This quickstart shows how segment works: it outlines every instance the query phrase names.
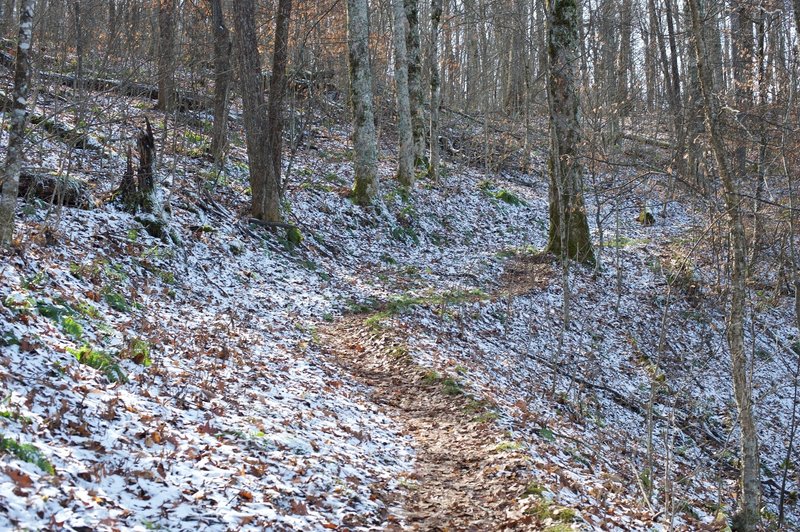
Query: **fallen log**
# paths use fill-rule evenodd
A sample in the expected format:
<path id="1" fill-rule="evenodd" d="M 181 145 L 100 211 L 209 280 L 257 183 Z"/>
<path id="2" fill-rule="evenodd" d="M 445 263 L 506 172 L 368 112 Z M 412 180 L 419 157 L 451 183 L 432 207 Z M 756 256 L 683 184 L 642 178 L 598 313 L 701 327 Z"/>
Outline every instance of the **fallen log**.
<path id="1" fill-rule="evenodd" d="M 157 87 L 128 80 L 117 80 L 98 77 L 84 77 L 79 80 L 76 76 L 51 72 L 39 72 L 35 75 L 41 80 L 59 84 L 66 87 L 75 88 L 80 85 L 89 90 L 97 92 L 109 92 L 130 97 L 140 97 L 158 101 L 159 91 Z M 207 110 L 211 105 L 209 99 L 195 93 L 176 91 L 174 99 L 179 111 L 188 111 Z M 0 49 L 0 66 L 13 71 L 15 63 L 15 59 L 11 53 Z"/>
<path id="2" fill-rule="evenodd" d="M 88 210 L 97 206 L 97 202 L 88 183 L 75 177 L 59 175 L 56 171 L 38 168 L 28 168 L 21 171 L 18 196 L 28 198 L 35 197 L 48 202 L 59 202 L 63 205 Z"/>
<path id="3" fill-rule="evenodd" d="M 39 126 L 52 135 L 58 138 L 70 147 L 83 150 L 100 151 L 104 150 L 102 144 L 86 132 L 82 132 L 52 117 L 47 117 L 43 115 L 33 114 L 30 119 L 32 124 Z"/>
<path id="4" fill-rule="evenodd" d="M 53 136 L 59 139 L 71 147 L 76 149 L 96 151 L 101 151 L 105 148 L 98 140 L 90 135 L 52 117 L 37 113 L 30 113 L 30 119 L 31 123 L 42 128 Z M 10 95 L 0 90 L 0 112 L 9 112 L 12 108 L 12 99 Z"/>
<path id="5" fill-rule="evenodd" d="M 625 132 L 620 136 L 625 139 L 651 146 L 669 150 L 674 149 L 671 143 L 667 141 L 661 140 L 656 138 L 648 137 L 634 133 L 630 132 Z"/>
<path id="6" fill-rule="evenodd" d="M 2 50 L 0 50 L 0 65 L 9 70 L 13 71 L 15 67 L 15 59 L 12 54 Z"/>
<path id="7" fill-rule="evenodd" d="M 79 79 L 75 76 L 55 73 L 39 73 L 41 79 L 74 89 L 80 85 L 89 90 L 97 92 L 107 92 L 130 97 L 137 97 L 158 100 L 159 94 L 158 87 L 127 80 L 119 80 L 91 77 Z M 193 93 L 176 91 L 174 98 L 179 111 L 189 111 L 204 110 L 210 108 L 210 103 L 208 99 L 198 94 Z"/>

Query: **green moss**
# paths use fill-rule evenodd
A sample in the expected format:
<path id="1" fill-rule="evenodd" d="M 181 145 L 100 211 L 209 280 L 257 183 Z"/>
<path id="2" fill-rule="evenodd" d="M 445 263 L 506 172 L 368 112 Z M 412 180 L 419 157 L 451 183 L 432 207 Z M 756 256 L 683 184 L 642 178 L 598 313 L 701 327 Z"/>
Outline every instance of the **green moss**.
<path id="1" fill-rule="evenodd" d="M 34 422 L 31 418 L 22 415 L 17 412 L 5 411 L 0 411 L 0 418 L 8 419 L 10 420 L 19 422 L 24 425 L 30 425 Z"/>
<path id="2" fill-rule="evenodd" d="M 529 496 L 533 495 L 538 496 L 542 496 L 545 491 L 544 487 L 539 484 L 535 482 L 532 482 L 527 485 L 523 494 L 525 496 Z"/>
<path id="3" fill-rule="evenodd" d="M 512 452 L 521 450 L 523 447 L 521 443 L 512 441 L 505 441 L 496 445 L 494 449 L 495 452 Z"/>
<path id="4" fill-rule="evenodd" d="M 55 475 L 55 468 L 45 457 L 41 450 L 31 444 L 21 444 L 12 439 L 5 437 L 0 433 L 0 450 L 16 457 L 21 460 L 35 465 L 48 474 Z"/>
<path id="5" fill-rule="evenodd" d="M 475 417 L 473 420 L 478 423 L 489 423 L 494 421 L 499 418 L 499 413 L 492 411 L 487 411 Z"/>

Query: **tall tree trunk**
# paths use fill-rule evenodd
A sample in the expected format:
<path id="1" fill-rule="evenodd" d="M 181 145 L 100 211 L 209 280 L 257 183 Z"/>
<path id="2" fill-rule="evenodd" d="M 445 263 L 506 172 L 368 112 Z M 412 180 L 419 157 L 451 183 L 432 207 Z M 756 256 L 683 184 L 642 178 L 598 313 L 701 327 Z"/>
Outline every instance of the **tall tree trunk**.
<path id="1" fill-rule="evenodd" d="M 233 0 L 235 33 L 243 106 L 244 128 L 245 128 L 252 198 L 251 217 L 267 222 L 279 222 L 281 218 L 280 209 L 280 193 L 278 181 L 274 169 L 272 155 L 269 151 L 270 143 L 263 91 L 261 68 L 255 24 L 255 11 L 254 0 Z"/>
<path id="2" fill-rule="evenodd" d="M 214 37 L 214 67 L 215 71 L 214 104 L 214 114 L 211 147 L 211 151 L 215 164 L 222 165 L 224 159 L 227 141 L 228 100 L 231 75 L 230 57 L 232 46 L 230 33 L 225 24 L 224 15 L 222 7 L 222 0 L 211 0 L 213 33 Z"/>
<path id="3" fill-rule="evenodd" d="M 174 103 L 175 81 L 175 0 L 159 0 L 158 21 L 159 30 L 158 49 L 158 86 L 159 90 L 158 109 L 166 112 L 170 112 Z"/>
<path id="4" fill-rule="evenodd" d="M 671 179 L 668 194 L 672 195 L 672 186 L 675 173 L 683 178 L 686 173 L 685 148 L 686 136 L 682 105 L 680 81 L 681 76 L 679 71 L 678 54 L 672 4 L 672 0 L 665 0 L 665 9 L 670 56 L 669 64 L 664 64 L 665 75 L 668 86 L 667 90 L 673 119 L 673 127 L 675 143 L 673 155 Z"/>
<path id="5" fill-rule="evenodd" d="M 727 318 L 727 338 L 730 355 L 734 396 L 737 404 L 741 433 L 740 444 L 742 465 L 741 476 L 741 510 L 736 519 L 739 530 L 756 531 L 760 520 L 760 464 L 758 440 L 753 411 L 751 383 L 747 379 L 747 360 L 744 345 L 744 320 L 746 296 L 746 242 L 737 183 L 731 171 L 723 140 L 723 135 L 719 122 L 720 118 L 714 104 L 712 75 L 707 67 L 701 15 L 698 0 L 689 0 L 692 28 L 694 35 L 696 58 L 704 109 L 706 129 L 723 189 L 730 235 L 732 259 L 730 285 L 730 305 Z"/>
<path id="6" fill-rule="evenodd" d="M 732 37 L 731 46 L 734 96 L 739 113 L 738 120 L 746 126 L 748 121 L 747 116 L 751 110 L 753 101 L 753 60 L 754 52 L 752 16 L 746 2 L 735 0 L 732 5 L 731 28 Z M 741 139 L 736 142 L 733 173 L 738 180 L 744 178 L 746 171 L 747 144 L 745 135 L 734 131 L 734 138 Z"/>
<path id="7" fill-rule="evenodd" d="M 408 66 L 408 77 L 412 133 L 413 137 L 414 167 L 425 165 L 425 135 L 424 102 L 422 82 L 422 70 L 418 0 L 404 0 L 406 16 L 408 23 L 408 29 L 406 37 L 406 43 Z"/>
<path id="8" fill-rule="evenodd" d="M 350 98 L 353 116 L 354 169 L 355 173 L 354 200 L 358 205 L 370 205 L 378 193 L 377 162 L 377 142 L 374 118 L 372 91 L 372 75 L 370 66 L 368 0 L 347 0 L 347 23 L 348 31 L 350 86 Z"/>
<path id="9" fill-rule="evenodd" d="M 575 81 L 578 63 L 580 10 L 577 0 L 547 0 L 548 26 L 548 96 L 550 112 L 550 147 L 549 170 L 550 176 L 549 213 L 550 221 L 548 250 L 558 255 L 583 262 L 594 263 L 594 256 L 583 197 L 582 169 L 578 161 L 578 146 L 580 138 L 580 130 L 578 114 L 579 104 Z"/>
<path id="10" fill-rule="evenodd" d="M 431 34 L 430 57 L 430 104 L 431 108 L 430 117 L 430 147 L 429 176 L 435 183 L 439 178 L 440 153 L 439 138 L 439 114 L 441 102 L 440 80 L 439 35 L 442 13 L 442 0 L 431 0 Z"/>
<path id="11" fill-rule="evenodd" d="M 392 0 L 394 22 L 395 82 L 398 122 L 398 131 L 399 143 L 397 177 L 400 183 L 407 188 L 413 186 L 414 180 L 414 142 L 411 123 L 412 122 L 409 93 L 409 66 L 406 45 L 406 31 L 407 19 L 403 0 Z"/>
<path id="12" fill-rule="evenodd" d="M 15 69 L 12 114 L 5 164 L 0 180 L 0 246 L 7 247 L 12 243 L 14 228 L 14 219 L 19 183 L 19 179 L 24 152 L 24 142 L 28 97 L 30 90 L 30 54 L 32 43 L 33 18 L 36 0 L 23 0 L 20 13 L 19 32 Z"/>
<path id="13" fill-rule="evenodd" d="M 616 63 L 617 77 L 617 101 L 618 113 L 621 118 L 627 117 L 630 113 L 630 91 L 629 89 L 630 81 L 633 77 L 631 72 L 632 66 L 632 0 L 622 0 L 620 8 L 620 41 Z"/>
<path id="14" fill-rule="evenodd" d="M 277 191 L 279 198 L 282 194 L 281 175 L 282 153 L 282 138 L 284 125 L 283 108 L 287 83 L 286 73 L 288 57 L 289 24 L 291 16 L 292 0 L 279 0 L 275 23 L 273 60 L 268 109 L 268 152 L 270 156 L 273 170 L 273 185 Z"/>
<path id="15" fill-rule="evenodd" d="M 0 38 L 4 38 L 10 15 L 7 11 L 7 6 L 5 0 L 0 0 Z"/>

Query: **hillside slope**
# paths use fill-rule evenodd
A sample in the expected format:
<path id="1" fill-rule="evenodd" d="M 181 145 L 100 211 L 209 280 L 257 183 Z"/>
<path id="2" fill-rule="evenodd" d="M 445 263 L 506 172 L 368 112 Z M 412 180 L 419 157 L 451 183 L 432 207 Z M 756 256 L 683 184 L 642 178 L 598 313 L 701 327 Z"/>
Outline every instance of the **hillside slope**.
<path id="1" fill-rule="evenodd" d="M 222 177 L 195 153 L 167 153 L 161 164 L 181 246 L 152 239 L 138 222 L 111 202 L 89 212 L 66 207 L 54 212 L 35 199 L 21 207 L 20 243 L 0 265 L 0 447 L 0 528 L 139 529 L 337 529 L 476 527 L 646 530 L 672 521 L 681 529 L 723 528 L 736 494 L 735 434 L 719 295 L 702 286 L 708 267 L 685 249 L 701 227 L 691 205 L 674 201 L 650 228 L 634 221 L 638 203 L 630 198 L 599 273 L 579 265 L 570 269 L 571 326 L 563 330 L 561 266 L 544 254 L 548 186 L 538 175 L 487 176 L 452 165 L 439 185 L 425 182 L 408 195 L 393 185 L 391 153 L 382 159 L 383 201 L 372 211 L 354 206 L 346 196 L 352 173 L 345 134 L 333 128 L 315 130 L 314 146 L 299 153 L 287 186 L 288 209 L 305 238 L 298 246 L 246 221 L 246 179 L 243 147 L 236 148 Z M 782 342 L 795 337 L 788 298 L 764 299 L 753 327 L 759 420 L 764 449 L 766 501 L 773 512 L 793 394 L 793 363 Z M 111 191 L 125 164 L 118 154 L 79 153 L 76 174 L 89 180 L 98 195 Z M 648 405 L 653 400 L 652 471 L 647 467 Z M 664 306 L 668 305 L 667 350 L 657 353 Z M 684 283 L 667 283 L 674 271 L 685 272 Z"/>

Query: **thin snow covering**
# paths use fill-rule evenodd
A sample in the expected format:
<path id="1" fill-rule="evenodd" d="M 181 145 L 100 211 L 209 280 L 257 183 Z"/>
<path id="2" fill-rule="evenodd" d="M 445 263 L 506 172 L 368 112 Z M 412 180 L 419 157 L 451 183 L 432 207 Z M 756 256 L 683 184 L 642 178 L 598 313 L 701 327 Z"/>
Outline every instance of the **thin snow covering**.
<path id="1" fill-rule="evenodd" d="M 9 454 L 0 454 L 0 528 L 149 528 L 226 530 L 232 528 L 316 529 L 345 524 L 354 529 L 381 526 L 390 512 L 379 492 L 397 490 L 397 478 L 412 468 L 413 451 L 395 424 L 365 399 L 367 393 L 306 352 L 314 334 L 309 325 L 333 310 L 340 295 L 323 273 L 312 271 L 302 255 L 272 250 L 243 234 L 229 218 L 213 234 L 191 229 L 209 222 L 208 217 L 183 210 L 179 198 L 173 197 L 174 223 L 186 245 L 174 248 L 151 238 L 131 216 L 111 206 L 89 212 L 62 208 L 57 225 L 60 243 L 50 248 L 30 243 L 0 268 L 0 335 L 15 340 L 4 348 L 0 366 L 0 435 L 24 443 L 33 443 L 56 469 L 55 477 Z M 130 382 L 111 383 L 104 372 L 79 363 L 72 352 L 85 344 L 111 354 L 125 349 L 135 337 L 150 343 L 152 366 L 146 368 L 129 360 L 118 361 Z M 62 317 L 53 317 L 51 308 L 64 309 L 81 327 L 81 334 L 69 334 Z M 31 233 L 43 210 L 21 214 L 19 233 Z M 231 250 L 233 242 L 245 243 L 242 255 L 234 255 Z M 115 160 L 116 175 L 121 175 L 121 161 Z M 96 185 L 111 188 L 107 180 Z"/>
<path id="2" fill-rule="evenodd" d="M 402 509 L 390 505 L 404 492 L 396 480 L 413 470 L 413 442 L 369 400 L 370 390 L 354 383 L 316 345 L 315 327 L 361 305 L 371 308 L 398 296 L 436 302 L 435 295 L 484 293 L 486 297 L 453 298 L 453 303 L 412 305 L 382 322 L 407 334 L 410 353 L 418 364 L 457 377 L 474 396 L 494 404 L 509 438 L 528 447 L 546 498 L 577 509 L 584 527 L 598 530 L 665 529 L 663 482 L 668 448 L 677 510 L 674 525 L 687 528 L 715 520 L 719 495 L 729 516 L 735 492 L 736 431 L 720 296 L 702 285 L 706 262 L 694 257 L 686 269 L 700 281 L 698 296 L 668 286 L 661 264 L 678 261 L 665 245 L 700 230 L 701 216 L 675 201 L 651 228 L 635 223 L 638 203 L 623 200 L 619 235 L 608 202 L 601 205 L 605 243 L 600 274 L 578 265 L 569 271 L 572 326 L 562 334 L 561 266 L 546 259 L 527 275 L 512 275 L 514 261 L 546 246 L 547 185 L 529 176 L 485 176 L 473 170 L 449 166 L 439 186 L 422 181 L 407 199 L 390 181 L 394 171 L 391 157 L 381 161 L 382 199 L 373 211 L 356 207 L 341 193 L 353 182 L 345 131 L 313 130 L 315 150 L 300 151 L 287 184 L 291 223 L 298 223 L 305 239 L 301 247 L 289 252 L 273 237 L 240 227 L 236 212 L 246 212 L 244 148 L 235 146 L 214 206 L 202 191 L 215 178 L 207 161 L 169 153 L 162 157 L 162 175 L 182 248 L 151 239 L 133 218 L 110 205 L 90 212 L 65 208 L 49 215 L 58 233 L 51 247 L 38 232 L 46 212 L 33 201 L 21 207 L 19 233 L 27 236 L 22 249 L 0 268 L 0 335 L 13 341 L 0 357 L 0 434 L 37 447 L 56 470 L 55 477 L 7 453 L 0 455 L 0 528 L 16 528 L 319 529 L 338 526 L 364 530 L 403 522 Z M 762 303 L 748 335 L 754 351 L 755 394 L 763 453 L 766 503 L 773 512 L 793 402 L 795 330 L 787 297 Z M 111 383 L 105 373 L 78 362 L 72 351 L 88 344 L 111 354 L 129 349 L 134 338 L 150 342 L 152 366 L 145 367 L 123 357 L 118 363 L 130 381 Z M 124 170 L 123 145 L 105 154 L 79 151 L 77 173 L 101 191 L 111 190 Z M 648 400 L 655 386 L 653 513 L 643 502 Z M 65 148 L 46 140 L 29 154 L 29 163 L 56 168 Z M 108 138 L 132 138 L 132 123 L 123 119 L 108 126 Z M 663 312 L 670 301 L 664 352 L 658 350 Z M 82 329 L 78 335 L 56 314 L 66 308 Z M 494 194 L 505 188 L 525 202 L 508 205 Z M 121 106 L 110 99 L 102 105 L 126 118 Z M 591 222 L 596 202 L 587 194 Z"/>

